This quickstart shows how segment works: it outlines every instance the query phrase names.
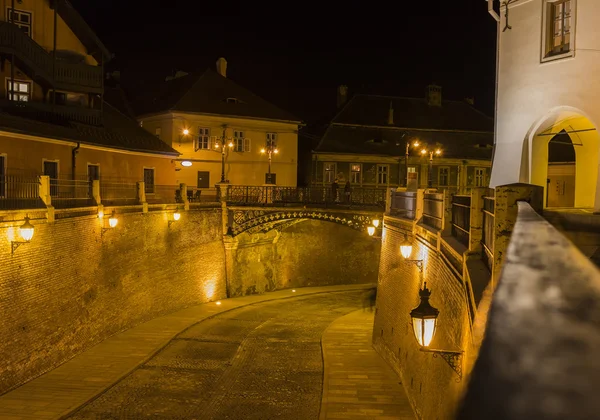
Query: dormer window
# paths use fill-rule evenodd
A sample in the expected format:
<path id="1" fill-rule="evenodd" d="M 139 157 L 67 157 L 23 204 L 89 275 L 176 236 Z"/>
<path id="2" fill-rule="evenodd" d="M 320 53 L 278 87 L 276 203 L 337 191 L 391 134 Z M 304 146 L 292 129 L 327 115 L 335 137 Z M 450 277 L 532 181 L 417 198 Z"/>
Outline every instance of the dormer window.
<path id="1" fill-rule="evenodd" d="M 239 104 L 244 102 L 242 101 L 237 98 L 233 97 L 230 97 L 225 100 L 226 103 L 235 104 Z"/>

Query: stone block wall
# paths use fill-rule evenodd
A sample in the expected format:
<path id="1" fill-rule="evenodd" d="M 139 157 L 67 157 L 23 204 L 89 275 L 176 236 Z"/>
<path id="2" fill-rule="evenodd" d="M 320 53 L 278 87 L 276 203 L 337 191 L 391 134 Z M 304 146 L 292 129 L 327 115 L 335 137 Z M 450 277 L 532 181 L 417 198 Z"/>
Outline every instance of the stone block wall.
<path id="1" fill-rule="evenodd" d="M 14 227 L 22 223 L 24 214 L 8 213 L 0 215 L 0 340 L 0 393 L 59 365 L 83 350 L 118 332 L 155 317 L 189 306 L 226 297 L 225 280 L 225 256 L 221 239 L 221 208 L 182 212 L 181 220 L 168 227 L 168 212 L 118 214 L 119 221 L 117 227 L 101 234 L 101 221 L 94 215 L 79 217 L 61 218 L 51 225 L 42 219 L 43 215 L 30 214 L 36 230 L 32 242 L 20 246 L 12 256 L 10 242 L 16 233 Z"/>
<path id="2" fill-rule="evenodd" d="M 412 235 L 413 225 L 391 217 L 386 217 L 381 251 L 375 321 L 373 335 L 374 347 L 400 376 L 404 387 L 418 419 L 440 419 L 452 418 L 466 379 L 459 382 L 457 375 L 441 357 L 434 357 L 433 353 L 421 352 L 412 330 L 410 311 L 419 304 L 419 290 L 424 279 L 432 293 L 430 303 L 439 309 L 438 327 L 430 348 L 454 351 L 465 350 L 463 365 L 471 346 L 471 323 L 463 282 L 452 270 L 437 249 L 439 236 L 433 235 L 427 239 Z M 423 278 L 415 265 L 405 262 L 399 252 L 399 246 L 403 242 L 405 232 L 413 241 L 413 259 L 424 259 Z"/>
<path id="3" fill-rule="evenodd" d="M 234 269 L 230 285 L 232 296 L 238 296 L 284 288 L 346 284 L 376 283 L 377 279 L 380 250 L 380 241 L 370 237 L 365 233 L 334 223 L 315 220 L 303 220 L 287 228 L 279 235 L 275 230 L 265 234 L 242 234 L 237 237 L 237 249 L 231 251 Z"/>

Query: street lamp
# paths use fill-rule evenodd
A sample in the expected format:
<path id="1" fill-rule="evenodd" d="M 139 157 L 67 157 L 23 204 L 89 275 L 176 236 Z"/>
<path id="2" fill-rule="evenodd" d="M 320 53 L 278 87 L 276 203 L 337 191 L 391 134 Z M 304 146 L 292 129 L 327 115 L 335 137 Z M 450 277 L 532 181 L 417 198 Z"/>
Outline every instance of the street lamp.
<path id="1" fill-rule="evenodd" d="M 412 245 L 408 238 L 409 237 L 405 234 L 404 240 L 400 246 L 400 251 L 405 261 L 416 265 L 421 273 L 422 276 L 423 270 L 423 259 L 415 259 L 413 260 L 409 259 L 412 254 Z"/>
<path id="2" fill-rule="evenodd" d="M 180 220 L 181 215 L 177 209 L 173 214 L 172 220 L 168 220 L 168 227 L 170 227 L 172 223 L 173 223 Z"/>
<path id="3" fill-rule="evenodd" d="M 421 152 L 422 155 L 429 153 L 429 162 L 428 181 L 428 188 L 432 188 L 432 166 L 434 153 L 437 156 L 441 156 L 442 152 L 441 149 L 437 148 L 439 149 L 429 151 L 426 149 L 422 149 Z"/>
<path id="4" fill-rule="evenodd" d="M 267 139 L 266 145 L 265 147 L 261 149 L 260 153 L 263 154 L 267 154 L 268 158 L 268 165 L 267 184 L 273 184 L 272 180 L 271 167 L 272 155 L 274 154 L 278 154 L 279 152 L 274 141 L 269 139 Z"/>
<path id="5" fill-rule="evenodd" d="M 433 349 L 428 348 L 432 341 L 436 333 L 439 310 L 431 305 L 429 301 L 431 294 L 431 290 L 427 288 L 425 282 L 419 292 L 420 301 L 419 305 L 410 312 L 414 335 L 420 347 L 420 351 L 433 353 L 435 357 L 440 356 L 455 372 L 458 376 L 457 383 L 462 379 L 462 357 L 463 351 L 453 351 Z"/>
<path id="6" fill-rule="evenodd" d="M 11 254 L 13 254 L 20 245 L 30 242 L 33 236 L 34 232 L 34 226 L 28 221 L 30 220 L 28 216 L 25 216 L 23 225 L 20 226 L 18 230 L 20 237 L 24 240 L 20 241 L 11 241 Z"/>
<path id="7" fill-rule="evenodd" d="M 104 233 L 107 231 L 116 227 L 118 223 L 118 219 L 116 216 L 115 212 L 114 210 L 108 220 L 109 227 L 106 227 L 102 226 L 101 229 L 101 235 L 103 238 Z"/>
<path id="8" fill-rule="evenodd" d="M 406 187 L 408 188 L 409 182 L 409 174 L 408 169 L 409 162 L 408 164 L 409 157 L 409 149 L 411 145 L 410 142 L 406 142 L 405 164 L 406 174 L 406 180 L 405 178 L 406 183 Z M 420 145 L 419 141 L 413 141 L 412 146 L 416 148 Z"/>
<path id="9" fill-rule="evenodd" d="M 221 162 L 221 183 L 226 183 L 225 176 L 225 166 L 226 150 L 232 149 L 234 145 L 231 139 L 226 139 L 226 131 L 227 127 L 223 125 L 223 133 L 222 137 L 219 141 L 215 143 L 215 149 L 220 149 L 222 157 Z"/>

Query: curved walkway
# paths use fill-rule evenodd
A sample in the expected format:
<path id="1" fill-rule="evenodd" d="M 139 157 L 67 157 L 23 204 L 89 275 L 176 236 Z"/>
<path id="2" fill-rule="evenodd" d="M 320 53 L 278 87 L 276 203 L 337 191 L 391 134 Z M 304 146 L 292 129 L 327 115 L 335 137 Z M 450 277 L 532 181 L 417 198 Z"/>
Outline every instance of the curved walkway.
<path id="1" fill-rule="evenodd" d="M 264 294 L 223 300 L 219 306 L 214 302 L 185 309 L 169 315 L 152 320 L 112 337 L 80 354 L 68 362 L 53 370 L 0 397 L 0 418 L 4 420 L 34 419 L 38 420 L 57 419 L 68 415 L 128 375 L 149 360 L 173 340 L 176 335 L 203 320 L 211 318 L 221 313 L 246 306 L 268 301 L 293 298 L 323 293 L 342 292 L 367 289 L 373 285 L 357 285 L 355 286 L 334 286 L 296 289 L 296 291 L 285 290 Z"/>
<path id="2" fill-rule="evenodd" d="M 398 377 L 386 363 L 373 349 L 371 345 L 374 313 L 363 310 L 359 310 L 339 318 L 330 325 L 323 335 L 322 340 L 324 367 L 323 393 L 320 420 L 335 419 L 414 420 L 415 417 L 407 397 Z"/>

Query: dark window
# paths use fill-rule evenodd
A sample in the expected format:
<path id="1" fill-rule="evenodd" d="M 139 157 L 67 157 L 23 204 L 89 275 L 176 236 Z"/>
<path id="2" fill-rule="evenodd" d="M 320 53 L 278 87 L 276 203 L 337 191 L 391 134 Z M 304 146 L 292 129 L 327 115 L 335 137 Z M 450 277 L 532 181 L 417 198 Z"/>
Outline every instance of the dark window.
<path id="1" fill-rule="evenodd" d="M 44 175 L 49 176 L 50 180 L 50 192 L 51 196 L 58 196 L 58 161 L 44 161 L 43 164 Z"/>
<path id="2" fill-rule="evenodd" d="M 60 92 L 52 92 L 51 90 L 50 95 L 50 103 L 54 103 L 58 105 L 66 105 L 67 103 L 67 97 L 66 93 Z"/>
<path id="3" fill-rule="evenodd" d="M 13 9 L 9 7 L 7 10 L 7 20 L 15 25 L 20 28 L 23 32 L 29 36 L 31 36 L 31 13 L 24 11 L 15 9 L 13 14 Z"/>
<path id="4" fill-rule="evenodd" d="M 197 176 L 197 187 L 200 188 L 209 188 L 210 186 L 210 182 L 209 178 L 210 174 L 208 171 L 198 171 Z"/>
<path id="5" fill-rule="evenodd" d="M 153 194 L 154 192 L 154 169 L 152 168 L 144 168 L 144 173 L 145 193 L 148 194 Z"/>
<path id="6" fill-rule="evenodd" d="M 438 181 L 440 186 L 448 186 L 449 184 L 449 168 L 447 167 L 440 167 L 439 170 L 439 179 Z"/>

